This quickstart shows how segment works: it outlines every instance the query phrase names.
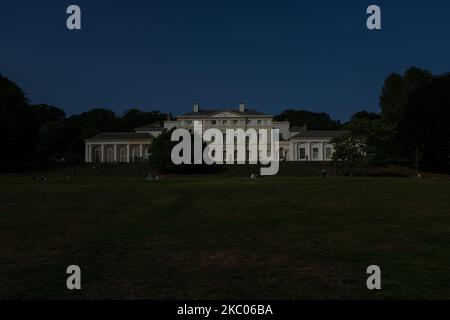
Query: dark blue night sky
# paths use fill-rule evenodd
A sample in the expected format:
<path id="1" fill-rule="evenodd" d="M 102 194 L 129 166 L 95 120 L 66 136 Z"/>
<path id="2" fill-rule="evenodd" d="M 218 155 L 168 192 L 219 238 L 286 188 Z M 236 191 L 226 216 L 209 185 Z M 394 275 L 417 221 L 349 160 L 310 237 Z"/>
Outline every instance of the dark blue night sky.
<path id="1" fill-rule="evenodd" d="M 0 5 L 0 73 L 19 84 L 33 103 L 48 103 L 62 108 L 69 114 L 80 113 L 94 107 L 110 108 L 120 115 L 124 110 L 137 107 L 143 110 L 157 109 L 178 114 L 190 110 L 193 102 L 212 108 L 236 107 L 241 100 L 250 107 L 275 114 L 287 108 L 294 108 L 327 112 L 333 117 L 345 121 L 356 111 L 363 109 L 378 111 L 378 98 L 384 79 L 392 72 L 402 73 L 411 65 L 429 69 L 436 74 L 450 71 L 450 0 L 410 1 L 403 0 L 377 1 L 342 0 L 338 1 L 268 1 L 264 0 L 152 1 L 42 1 L 1 0 Z M 82 30 L 75 32 L 66 29 L 66 6 L 77 3 L 82 9 Z M 366 7 L 377 3 L 382 9 L 382 31 L 366 30 Z"/>

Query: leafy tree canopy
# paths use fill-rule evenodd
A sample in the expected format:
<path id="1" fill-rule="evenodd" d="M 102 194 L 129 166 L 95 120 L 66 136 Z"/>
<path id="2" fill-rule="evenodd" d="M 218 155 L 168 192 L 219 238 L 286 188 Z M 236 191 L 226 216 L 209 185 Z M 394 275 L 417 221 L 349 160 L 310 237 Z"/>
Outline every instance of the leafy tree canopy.
<path id="1" fill-rule="evenodd" d="M 121 118 L 121 127 L 127 130 L 132 130 L 138 127 L 143 126 L 150 124 L 155 123 L 162 125 L 167 118 L 171 118 L 171 114 L 164 114 L 159 111 L 144 112 L 137 109 L 131 109 L 126 111 Z"/>
<path id="2" fill-rule="evenodd" d="M 35 141 L 33 117 L 25 95 L 21 89 L 15 83 L 0 75 L 0 135 L 2 138 L 2 148 L 9 151 L 0 158 L 0 166 L 5 166 L 20 163 L 30 158 L 33 154 Z"/>
<path id="3" fill-rule="evenodd" d="M 300 126 L 307 125 L 308 129 L 313 130 L 336 130 L 341 128 L 341 122 L 334 120 L 326 113 L 318 113 L 302 110 L 296 110 L 290 109 L 284 111 L 278 115 L 273 118 L 277 121 L 289 121 L 291 126 Z"/>

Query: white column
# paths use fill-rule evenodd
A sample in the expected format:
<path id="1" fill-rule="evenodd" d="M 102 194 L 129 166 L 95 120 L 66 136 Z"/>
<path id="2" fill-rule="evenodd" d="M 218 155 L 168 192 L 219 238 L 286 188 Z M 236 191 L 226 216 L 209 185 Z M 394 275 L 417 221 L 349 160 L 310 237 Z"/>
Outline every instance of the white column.
<path id="1" fill-rule="evenodd" d="M 323 144 L 322 142 L 319 148 L 319 160 L 323 160 Z"/>
<path id="2" fill-rule="evenodd" d="M 143 156 L 143 146 L 141 143 L 140 148 L 140 157 L 142 160 Z"/>
<path id="3" fill-rule="evenodd" d="M 117 144 L 114 144 L 114 162 L 117 162 Z"/>
<path id="4" fill-rule="evenodd" d="M 307 143 L 308 151 L 308 161 L 312 161 L 311 146 L 311 142 L 309 142 Z"/>
<path id="5" fill-rule="evenodd" d="M 322 141 L 322 161 L 323 161 L 327 160 L 325 158 L 325 152 L 326 142 Z"/>
<path id="6" fill-rule="evenodd" d="M 125 162 L 130 162 L 130 146 L 131 145 L 127 144 L 127 161 Z"/>
<path id="7" fill-rule="evenodd" d="M 92 161 L 92 146 L 90 143 L 88 146 L 88 162 L 91 163 Z"/>
<path id="8" fill-rule="evenodd" d="M 85 143 L 85 161 L 86 163 L 89 162 L 89 147 L 87 143 Z"/>
<path id="9" fill-rule="evenodd" d="M 295 140 L 293 143 L 293 147 L 292 145 L 293 149 L 292 151 L 293 159 L 292 157 L 293 161 L 297 161 L 298 160 L 297 157 L 297 143 Z"/>
<path id="10" fill-rule="evenodd" d="M 104 154 L 104 144 L 102 144 L 101 147 L 101 161 L 100 161 L 101 163 L 105 162 L 104 159 L 105 161 L 104 157 L 105 159 Z"/>

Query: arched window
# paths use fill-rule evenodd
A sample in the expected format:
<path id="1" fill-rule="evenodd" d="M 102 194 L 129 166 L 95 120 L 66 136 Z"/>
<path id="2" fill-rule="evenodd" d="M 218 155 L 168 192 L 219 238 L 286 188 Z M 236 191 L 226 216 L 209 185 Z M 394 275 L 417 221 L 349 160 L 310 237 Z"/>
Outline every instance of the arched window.
<path id="1" fill-rule="evenodd" d="M 110 162 L 108 163 L 114 162 L 114 148 L 110 146 L 106 148 L 106 162 Z"/>
<path id="2" fill-rule="evenodd" d="M 101 162 L 101 147 L 98 146 L 94 148 L 94 162 Z"/>
<path id="3" fill-rule="evenodd" d="M 280 148 L 279 150 L 280 156 L 279 160 L 282 161 L 286 160 L 285 159 L 285 152 L 283 148 Z"/>
<path id="4" fill-rule="evenodd" d="M 137 162 L 139 160 L 140 156 L 140 152 L 139 147 L 133 147 L 131 151 L 131 158 L 133 162 Z"/>
<path id="5" fill-rule="evenodd" d="M 126 162 L 128 161 L 127 156 L 127 150 L 126 146 L 121 146 L 119 149 L 119 162 Z"/>

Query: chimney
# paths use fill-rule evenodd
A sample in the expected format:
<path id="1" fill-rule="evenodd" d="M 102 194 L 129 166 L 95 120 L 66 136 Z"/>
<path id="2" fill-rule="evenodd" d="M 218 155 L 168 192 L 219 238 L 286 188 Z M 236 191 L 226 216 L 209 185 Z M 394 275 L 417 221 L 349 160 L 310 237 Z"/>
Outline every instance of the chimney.
<path id="1" fill-rule="evenodd" d="M 240 103 L 239 107 L 239 111 L 241 112 L 245 112 L 245 104 L 244 103 Z"/>
<path id="2" fill-rule="evenodd" d="M 193 112 L 197 112 L 195 113 L 199 112 L 199 104 L 198 103 L 194 103 L 193 106 Z"/>

